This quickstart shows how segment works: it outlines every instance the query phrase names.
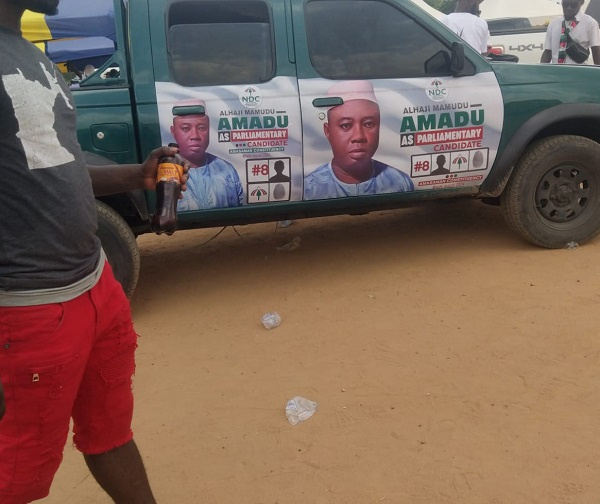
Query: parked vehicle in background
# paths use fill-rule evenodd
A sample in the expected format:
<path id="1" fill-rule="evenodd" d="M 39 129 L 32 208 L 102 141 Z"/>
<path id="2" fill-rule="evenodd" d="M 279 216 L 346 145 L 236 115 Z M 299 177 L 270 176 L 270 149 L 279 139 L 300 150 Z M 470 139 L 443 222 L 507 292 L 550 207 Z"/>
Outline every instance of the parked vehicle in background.
<path id="1" fill-rule="evenodd" d="M 481 16 L 489 23 L 491 52 L 498 54 L 513 54 L 519 57 L 519 63 L 539 63 L 543 52 L 547 26 L 552 19 L 563 14 L 560 0 L 486 0 L 480 4 Z M 600 21 L 600 0 L 585 0 L 583 7 L 583 11 Z"/>
<path id="2" fill-rule="evenodd" d="M 600 234 L 600 68 L 496 63 L 486 59 L 433 17 L 408 0 L 115 0 L 115 53 L 73 91 L 78 117 L 78 138 L 91 163 L 129 163 L 142 161 L 152 149 L 177 137 L 182 153 L 190 160 L 198 154 L 198 168 L 191 168 L 184 205 L 179 212 L 179 230 L 342 214 L 361 214 L 377 210 L 405 207 L 433 199 L 457 197 L 499 200 L 508 224 L 525 240 L 542 247 L 559 248 L 573 241 L 582 243 Z M 138 191 L 99 199 L 99 236 L 116 276 L 130 295 L 135 287 L 139 265 L 136 236 L 151 231 L 150 223 L 156 204 L 155 192 Z"/>

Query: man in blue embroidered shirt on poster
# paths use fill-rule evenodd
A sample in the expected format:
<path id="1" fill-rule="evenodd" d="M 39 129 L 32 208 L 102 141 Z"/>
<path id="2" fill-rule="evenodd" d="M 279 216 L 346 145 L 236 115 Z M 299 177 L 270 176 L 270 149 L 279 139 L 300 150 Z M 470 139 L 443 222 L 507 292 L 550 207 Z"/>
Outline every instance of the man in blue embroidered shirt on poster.
<path id="1" fill-rule="evenodd" d="M 171 133 L 180 150 L 181 155 L 190 162 L 189 178 L 187 182 L 187 191 L 182 193 L 183 198 L 178 201 L 178 211 L 187 211 L 242 206 L 244 197 L 242 186 L 237 172 L 232 164 L 206 151 L 210 141 L 210 122 L 208 114 L 196 114 L 174 115 Z M 206 112 L 206 103 L 202 100 L 194 99 L 177 102 L 174 108 L 182 107 L 201 106 Z"/>
<path id="2" fill-rule="evenodd" d="M 414 190 L 414 186 L 409 176 L 397 169 L 372 159 L 379 145 L 380 111 L 372 84 L 367 81 L 346 81 L 334 84 L 328 91 L 328 95 L 342 98 L 344 103 L 329 109 L 324 127 L 324 133 L 330 144 L 333 155 L 331 162 L 321 165 L 304 178 L 304 199 L 309 200 L 410 191 Z"/>

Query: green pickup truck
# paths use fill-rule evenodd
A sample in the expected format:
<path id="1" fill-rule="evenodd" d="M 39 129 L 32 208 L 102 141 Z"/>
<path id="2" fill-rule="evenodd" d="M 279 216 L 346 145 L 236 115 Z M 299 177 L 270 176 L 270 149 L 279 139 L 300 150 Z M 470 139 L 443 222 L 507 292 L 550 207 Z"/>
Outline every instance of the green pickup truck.
<path id="1" fill-rule="evenodd" d="M 500 203 L 510 226 L 529 243 L 548 248 L 564 247 L 570 242 L 582 243 L 600 233 L 600 70 L 593 67 L 571 67 L 490 62 L 461 41 L 434 18 L 407 0 L 115 0 L 116 52 L 73 92 L 78 110 L 79 139 L 91 162 L 138 163 L 156 146 L 176 141 L 191 164 L 189 189 L 179 204 L 179 230 L 340 214 L 360 214 L 375 210 L 405 207 L 426 200 L 454 197 L 471 197 Z M 99 198 L 99 234 L 109 258 L 128 294 L 134 292 L 140 262 L 135 237 L 148 231 L 156 202 L 153 191 Z"/>

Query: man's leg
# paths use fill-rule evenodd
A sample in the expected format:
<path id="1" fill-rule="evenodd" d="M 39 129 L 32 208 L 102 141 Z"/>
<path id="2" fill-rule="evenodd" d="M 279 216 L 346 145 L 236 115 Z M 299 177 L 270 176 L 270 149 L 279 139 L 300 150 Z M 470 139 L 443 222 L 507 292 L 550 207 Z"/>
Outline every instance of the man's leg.
<path id="1" fill-rule="evenodd" d="M 110 266 L 106 264 L 101 279 L 90 292 L 96 311 L 96 334 L 86 368 L 72 412 L 73 420 L 74 444 L 81 451 L 92 474 L 101 486 L 117 504 L 152 504 L 156 502 L 152 494 L 142 460 L 133 438 L 131 423 L 133 415 L 133 395 L 132 391 L 135 362 L 134 356 L 137 343 L 137 335 L 133 328 L 129 304 L 120 285 L 113 277 Z"/>
<path id="2" fill-rule="evenodd" d="M 94 326 L 87 321 L 94 320 L 94 309 L 87 297 L 83 295 L 65 303 L 20 307 L 0 307 L 0 377 L 5 389 L 6 413 L 0 422 L 0 504 L 24 504 L 47 496 L 55 473 L 60 464 L 68 435 L 71 412 L 87 362 Z"/>
<path id="3" fill-rule="evenodd" d="M 87 465 L 95 479 L 111 498 L 118 504 L 155 504 L 157 500 L 154 499 L 140 454 L 134 441 L 132 440 L 124 445 L 102 454 L 92 455 L 84 455 Z"/>

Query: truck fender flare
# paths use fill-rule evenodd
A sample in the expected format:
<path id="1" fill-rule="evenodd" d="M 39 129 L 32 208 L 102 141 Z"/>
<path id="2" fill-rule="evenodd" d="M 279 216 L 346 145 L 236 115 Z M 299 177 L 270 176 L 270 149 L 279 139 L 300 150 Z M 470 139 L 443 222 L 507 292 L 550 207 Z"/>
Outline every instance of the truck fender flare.
<path id="1" fill-rule="evenodd" d="M 584 121 L 588 120 L 599 121 L 600 117 L 600 104 L 588 103 L 578 103 L 576 104 L 560 104 L 542 111 L 532 117 L 522 124 L 519 128 L 506 143 L 504 150 L 497 158 L 489 175 L 480 187 L 479 197 L 496 197 L 501 194 L 509 179 L 514 167 L 517 163 L 525 150 L 538 135 L 542 131 L 556 123 L 567 120 L 573 120 Z"/>

